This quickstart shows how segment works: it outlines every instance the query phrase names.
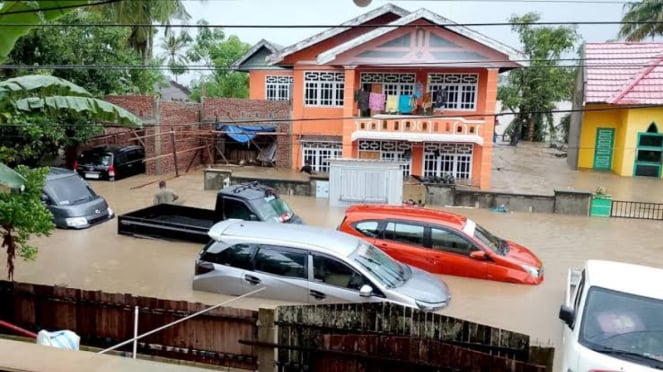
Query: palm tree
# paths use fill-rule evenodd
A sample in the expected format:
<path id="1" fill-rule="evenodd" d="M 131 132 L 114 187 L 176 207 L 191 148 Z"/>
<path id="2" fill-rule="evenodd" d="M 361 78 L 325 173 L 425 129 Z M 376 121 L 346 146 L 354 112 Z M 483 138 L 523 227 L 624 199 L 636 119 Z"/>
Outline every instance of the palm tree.
<path id="1" fill-rule="evenodd" d="M 628 22 L 623 24 L 619 32 L 619 36 L 629 41 L 640 41 L 648 37 L 653 37 L 663 35 L 663 0 L 644 0 L 640 2 L 627 3 L 624 7 L 626 12 L 621 22 Z"/>
<path id="2" fill-rule="evenodd" d="M 130 24 L 139 26 L 132 26 L 128 41 L 129 46 L 140 54 L 143 58 L 144 62 L 148 61 L 152 55 L 154 34 L 156 33 L 155 27 L 145 25 L 159 24 L 169 26 L 171 20 L 188 21 L 191 17 L 187 12 L 182 0 L 132 0 L 115 2 L 99 7 L 100 10 L 112 21 L 119 24 Z M 168 26 L 166 32 L 168 34 Z"/>
<path id="3" fill-rule="evenodd" d="M 173 34 L 171 33 L 163 38 L 160 46 L 164 51 L 161 57 L 165 60 L 170 71 L 174 76 L 176 82 L 179 75 L 183 74 L 188 70 L 187 65 L 190 61 L 188 57 L 188 47 L 194 41 L 186 31 L 182 31 L 178 34 Z"/>

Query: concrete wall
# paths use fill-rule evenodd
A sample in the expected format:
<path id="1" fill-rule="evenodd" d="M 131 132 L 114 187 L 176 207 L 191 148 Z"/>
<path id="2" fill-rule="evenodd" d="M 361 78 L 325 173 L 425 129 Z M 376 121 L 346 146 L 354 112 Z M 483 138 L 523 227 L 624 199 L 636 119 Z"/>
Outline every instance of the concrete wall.
<path id="1" fill-rule="evenodd" d="M 523 194 L 457 189 L 454 185 L 435 184 L 417 185 L 425 188 L 425 202 L 427 206 L 462 206 L 482 208 L 494 208 L 503 206 L 509 211 L 519 212 L 548 213 L 589 216 L 592 197 L 592 192 L 561 190 L 555 190 L 553 196 L 545 195 Z M 308 181 L 294 180 L 263 179 L 233 176 L 231 170 L 226 170 L 209 168 L 204 170 L 204 190 L 217 190 L 229 184 L 235 184 L 245 182 L 258 181 L 274 188 L 281 194 L 307 196 L 316 196 L 316 181 L 330 181 L 324 177 L 311 177 Z M 420 195 L 420 189 L 415 191 Z"/>
<path id="2" fill-rule="evenodd" d="M 592 192 L 577 191 L 555 190 L 554 196 L 495 192 L 458 189 L 452 185 L 427 184 L 427 205 L 450 206 L 462 206 L 484 208 L 494 208 L 504 206 L 508 211 L 522 212 L 551 213 L 577 215 L 589 215 Z"/>

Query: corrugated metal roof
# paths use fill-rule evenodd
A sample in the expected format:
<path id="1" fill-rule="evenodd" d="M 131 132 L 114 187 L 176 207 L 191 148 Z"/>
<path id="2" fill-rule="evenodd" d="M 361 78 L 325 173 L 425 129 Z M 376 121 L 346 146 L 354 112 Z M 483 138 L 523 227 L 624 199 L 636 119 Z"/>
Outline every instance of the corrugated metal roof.
<path id="1" fill-rule="evenodd" d="M 612 43 L 586 43 L 584 52 L 585 76 L 585 103 L 608 103 L 620 105 L 645 104 L 663 104 L 663 43 L 633 43 L 616 42 Z"/>

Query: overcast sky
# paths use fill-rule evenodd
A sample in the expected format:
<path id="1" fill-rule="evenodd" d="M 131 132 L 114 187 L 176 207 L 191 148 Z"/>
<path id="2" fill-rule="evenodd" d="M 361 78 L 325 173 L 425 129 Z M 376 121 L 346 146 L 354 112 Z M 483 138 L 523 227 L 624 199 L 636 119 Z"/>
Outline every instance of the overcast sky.
<path id="1" fill-rule="evenodd" d="M 334 25 L 342 23 L 375 8 L 385 5 L 388 1 L 382 0 L 373 0 L 369 6 L 362 8 L 355 5 L 352 0 L 209 0 L 205 1 L 185 0 L 185 5 L 192 18 L 189 23 L 193 24 L 201 18 L 215 25 Z M 458 23 L 481 23 L 506 22 L 511 15 L 520 15 L 532 11 L 540 13 L 543 21 L 554 22 L 595 21 L 619 21 L 623 13 L 623 3 L 616 0 L 581 0 L 565 3 L 540 0 L 529 2 L 482 1 L 462 0 L 458 1 L 430 0 L 426 1 L 403 0 L 389 2 L 410 11 L 425 8 Z M 321 29 L 251 29 L 225 28 L 226 35 L 235 34 L 243 41 L 252 44 L 263 38 L 285 46 L 292 44 L 323 30 Z M 619 25 L 579 25 L 578 31 L 584 41 L 599 42 L 615 38 Z M 472 27 L 472 28 L 519 50 L 520 48 L 518 36 L 510 30 L 509 26 Z"/>

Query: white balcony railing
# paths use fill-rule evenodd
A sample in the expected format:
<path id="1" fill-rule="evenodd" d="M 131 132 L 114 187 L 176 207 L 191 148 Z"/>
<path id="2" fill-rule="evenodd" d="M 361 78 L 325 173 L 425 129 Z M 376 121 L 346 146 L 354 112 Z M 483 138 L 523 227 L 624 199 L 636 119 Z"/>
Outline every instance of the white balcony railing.
<path id="1" fill-rule="evenodd" d="M 477 136 L 481 136 L 480 132 L 485 120 L 468 120 L 461 117 L 453 117 L 439 118 L 420 116 L 394 115 L 376 115 L 372 117 L 354 119 L 356 131 L 372 131 L 395 132 L 425 133 L 438 134 L 451 134 Z"/>

